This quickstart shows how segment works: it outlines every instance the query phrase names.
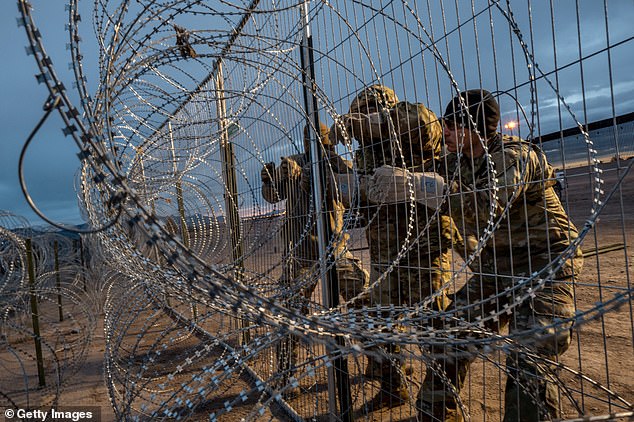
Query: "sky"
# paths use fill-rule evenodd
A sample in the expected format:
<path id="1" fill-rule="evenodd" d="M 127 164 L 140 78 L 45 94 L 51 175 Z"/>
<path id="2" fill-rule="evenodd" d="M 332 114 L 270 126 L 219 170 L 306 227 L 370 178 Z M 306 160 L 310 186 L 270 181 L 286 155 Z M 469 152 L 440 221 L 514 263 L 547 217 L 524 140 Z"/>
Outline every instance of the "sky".
<path id="1" fill-rule="evenodd" d="M 16 18 L 18 14 L 17 1 L 0 2 L 0 49 L 4 59 L 0 69 L 0 128 L 0 209 L 24 216 L 34 225 L 46 224 L 31 211 L 20 190 L 17 174 L 17 164 L 22 145 L 43 114 L 42 106 L 47 99 L 48 93 L 45 87 L 37 84 L 34 75 L 38 73 L 34 58 L 26 55 L 27 38 L 23 28 L 17 27 Z M 631 38 L 634 34 L 631 23 L 634 19 L 634 3 L 630 0 L 609 0 L 609 21 L 607 25 L 603 16 L 603 3 L 597 0 L 579 1 L 582 11 L 578 30 L 572 1 L 549 2 L 545 0 L 532 1 L 533 25 L 540 25 L 533 34 L 534 53 L 545 72 L 553 69 L 555 57 L 551 52 L 556 49 L 558 66 L 578 59 L 577 39 L 580 35 L 584 52 L 596 52 L 605 47 L 607 27 L 611 43 Z M 45 214 L 55 221 L 73 224 L 82 222 L 74 186 L 79 162 L 76 156 L 77 148 L 72 139 L 63 136 L 61 118 L 53 112 L 35 138 L 26 155 L 24 166 L 27 184 L 32 198 Z M 562 93 L 581 121 L 590 121 L 634 111 L 634 76 L 631 71 L 633 42 L 629 41 L 611 51 L 612 68 L 608 67 L 607 53 L 598 54 L 584 62 L 584 79 L 580 79 L 578 66 L 560 72 L 559 79 L 550 78 L 558 83 Z M 68 20 L 63 1 L 32 0 L 36 23 L 44 36 L 46 49 L 73 99 L 78 100 L 72 87 L 74 79 L 68 68 L 69 54 L 66 48 L 68 34 L 64 27 Z M 96 43 L 90 21 L 91 9 L 82 13 L 82 51 L 85 56 L 89 87 L 94 90 L 96 79 L 90 72 L 90 65 L 96 65 L 95 49 Z M 546 130 L 556 130 L 558 124 L 568 128 L 572 123 L 569 119 L 559 123 L 560 104 L 553 98 L 547 96 L 539 100 L 540 111 Z M 462 68 L 459 58 L 453 55 L 452 68 L 460 84 L 468 88 L 473 86 L 475 72 L 468 72 Z M 556 28 L 556 44 L 550 29 L 550 12 L 547 8 L 555 4 Z M 442 95 L 429 101 L 438 109 L 445 100 Z M 92 7 L 93 2 L 79 1 L 83 8 Z M 518 5 L 518 19 L 522 25 L 522 8 Z M 480 52 L 486 61 L 488 51 L 484 47 Z M 406 88 L 396 86 L 397 93 L 402 94 Z M 481 44 L 486 45 L 486 37 L 482 35 Z M 499 31 L 497 37 L 509 36 Z M 502 118 L 513 118 L 513 112 Z M 435 21 L 437 31 L 440 19 Z M 581 91 L 581 81 L 586 91 Z M 519 96 L 528 93 L 527 88 Z M 491 76 L 485 73 L 484 80 Z M 541 92 L 550 91 L 542 87 Z M 387 44 L 395 42 L 388 39 Z"/>
<path id="2" fill-rule="evenodd" d="M 0 83 L 2 94 L 0 98 L 0 193 L 0 209 L 26 217 L 34 226 L 47 224 L 32 212 L 19 187 L 18 170 L 18 159 L 25 140 L 43 115 L 43 105 L 49 94 L 45 86 L 36 84 L 37 67 L 33 57 L 26 54 L 27 38 L 24 28 L 18 27 L 16 19 L 19 15 L 16 1 L 5 1 L 0 4 L 0 49 L 4 58 L 0 69 Z M 25 156 L 24 171 L 30 194 L 44 213 L 55 221 L 73 224 L 81 222 L 76 193 L 73 187 L 78 165 L 76 146 L 72 140 L 63 136 L 61 129 L 61 119 L 56 113 L 52 113 L 33 141 Z M 68 73 L 64 34 L 64 25 L 67 20 L 64 9 L 64 2 L 53 1 L 47 2 L 43 9 L 47 18 L 43 19 L 37 1 L 35 1 L 36 18 L 40 17 L 37 23 L 43 34 L 56 33 L 46 48 L 59 72 L 65 76 L 64 81 L 70 87 L 72 83 Z"/>

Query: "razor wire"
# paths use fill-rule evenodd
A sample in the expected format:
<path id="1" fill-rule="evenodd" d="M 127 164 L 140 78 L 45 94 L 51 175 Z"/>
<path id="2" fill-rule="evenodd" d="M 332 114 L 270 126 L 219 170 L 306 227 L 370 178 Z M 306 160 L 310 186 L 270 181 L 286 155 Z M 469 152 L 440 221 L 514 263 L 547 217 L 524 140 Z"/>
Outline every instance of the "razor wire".
<path id="1" fill-rule="evenodd" d="M 25 407 L 58 406 L 61 392 L 83 365 L 94 332 L 96 315 L 93 311 L 93 302 L 87 298 L 82 286 L 83 273 L 78 261 L 76 251 L 70 240 L 54 233 L 40 233 L 34 236 L 35 232 L 23 229 L 18 235 L 12 229 L 24 227 L 25 221 L 16 216 L 4 213 L 0 217 L 2 224 L 0 241 L 2 245 L 2 277 L 0 281 L 3 288 L 0 298 L 0 327 L 3 377 L 1 382 L 2 406 Z M 36 343 L 37 357 L 32 347 Z"/>
<path id="2" fill-rule="evenodd" d="M 326 374 L 337 358 L 347 359 L 352 374 L 362 374 L 364 355 L 382 354 L 371 346 L 396 342 L 409 346 L 409 360 L 432 366 L 431 345 L 465 347 L 486 362 L 492 353 L 528 352 L 524 339 L 539 335 L 539 331 L 501 335 L 485 330 L 483 325 L 531 299 L 558 270 L 593 229 L 606 204 L 631 169 L 631 162 L 607 196 L 592 138 L 539 64 L 509 2 L 475 2 L 467 19 L 448 23 L 449 10 L 441 9 L 444 31 L 439 38 L 433 28 L 431 6 L 406 2 L 312 2 L 307 17 L 316 40 L 313 51 L 319 74 L 309 87 L 302 84 L 302 67 L 299 59 L 303 27 L 299 10 L 305 2 L 213 2 L 100 1 L 93 4 L 93 27 L 99 49 L 98 74 L 87 74 L 81 48 L 79 2 L 69 4 L 69 46 L 80 108 L 76 108 L 46 52 L 28 2 L 20 0 L 21 22 L 40 72 L 36 78 L 48 88 L 50 111 L 56 110 L 64 123 L 63 134 L 72 137 L 80 150 L 80 198 L 90 225 L 100 232 L 85 235 L 95 260 L 107 269 L 89 301 L 70 271 L 63 279 L 73 279 L 64 292 L 90 324 L 73 320 L 86 333 L 94 326 L 94 316 L 86 305 L 104 293 L 106 343 L 107 386 L 117 418 L 182 418 L 309 419 L 332 411 L 332 397 L 318 385 L 331 382 Z M 319 107 L 320 119 L 336 121 L 356 92 L 367 85 L 407 80 L 405 65 L 421 58 L 425 75 L 411 75 L 423 88 L 407 87 L 439 109 L 440 101 L 459 93 L 464 85 L 454 73 L 448 39 L 458 33 L 461 44 L 468 26 L 484 22 L 511 32 L 510 50 L 518 49 L 526 64 L 512 67 L 529 86 L 531 136 L 536 128 L 539 81 L 566 110 L 586 143 L 593 183 L 591 208 L 578 238 L 555 260 L 496 295 L 452 311 L 436 312 L 429 307 L 437 294 L 412 307 L 353 308 L 354 298 L 332 309 L 309 297 L 310 313 L 301 313 L 286 304 L 303 300 L 301 293 L 325 271 L 315 266 L 307 277 L 290 286 L 277 282 L 296 249 L 285 249 L 277 240 L 284 221 L 284 210 L 262 202 L 258 170 L 277 155 L 301 153 L 302 129 L 308 118 L 302 90 L 309 89 Z M 17 235 L 3 230 L 3 290 L 26 293 L 25 259 Z M 632 286 L 555 324 L 554 328 L 570 323 L 580 327 L 631 302 Z M 433 230 L 438 211 L 417 234 L 415 213 L 408 214 L 407 234 L 397 257 L 356 299 L 381 283 L 428 230 Z M 477 248 L 456 267 L 443 289 L 452 288 L 469 270 L 502 221 L 492 213 Z M 290 335 L 300 339 L 302 358 L 297 372 L 275 372 L 280 347 Z M 577 370 L 558 363 L 562 369 L 593 384 L 598 401 L 605 393 L 612 408 L 632 412 L 629 400 Z M 63 386 L 63 372 L 80 364 L 91 336 L 71 345 L 73 354 L 58 364 L 55 386 Z M 509 306 L 471 324 L 461 318 L 466 312 L 506 297 L 513 297 Z M 228 141 L 233 148 L 236 187 L 228 185 L 223 154 Z M 50 274 L 39 274 L 38 295 L 50 301 L 55 293 Z M 36 268 L 49 268 L 53 259 L 49 242 L 40 242 Z M 390 23 L 398 46 L 383 49 L 379 25 Z M 354 405 L 367 403 L 369 393 L 364 383 L 353 383 L 351 390 Z M 6 307 L 5 329 L 28 334 Z M 354 141 L 348 137 L 339 151 L 344 155 L 354 155 Z M 340 234 L 328 240 L 327 254 L 333 258 Z M 443 330 L 432 324 L 439 317 L 457 324 Z M 404 163 L 403 148 L 394 132 L 390 139 Z M 497 170 L 488 162 L 494 192 L 498 192 Z M 308 220 L 298 243 L 310 235 L 314 220 Z M 346 232 L 355 230 L 351 214 L 343 223 Z M 300 386 L 300 398 L 284 394 Z M 408 184 L 410 204 L 414 204 L 413 185 Z M 468 420 L 469 409 L 461 402 L 460 410 Z M 231 215 L 238 216 L 238 227 L 231 227 Z M 567 399 L 582 413 L 571 392 Z M 64 243 L 65 257 L 74 252 Z M 54 346 L 47 348 L 59 363 Z M 57 341 L 55 330 L 46 344 Z M 17 357 L 14 345 L 5 349 Z M 97 78 L 94 91 L 87 82 Z"/>

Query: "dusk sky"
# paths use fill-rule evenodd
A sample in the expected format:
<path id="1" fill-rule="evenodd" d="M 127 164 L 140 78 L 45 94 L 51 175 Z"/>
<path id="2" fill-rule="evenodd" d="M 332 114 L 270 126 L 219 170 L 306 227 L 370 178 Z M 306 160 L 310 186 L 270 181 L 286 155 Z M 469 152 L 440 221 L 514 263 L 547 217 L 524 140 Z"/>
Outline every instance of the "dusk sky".
<path id="1" fill-rule="evenodd" d="M 24 28 L 18 27 L 16 19 L 19 15 L 16 1 L 5 1 L 0 4 L 1 48 L 4 58 L 1 70 L 2 97 L 0 101 L 0 125 L 2 132 L 0 163 L 0 208 L 25 217 L 34 225 L 43 225 L 47 224 L 33 213 L 22 195 L 18 179 L 18 159 L 24 142 L 43 114 L 42 107 L 49 94 L 45 86 L 37 84 L 35 77 L 38 70 L 33 56 L 27 56 L 25 48 L 28 42 Z M 74 177 L 78 167 L 77 148 L 72 139 L 63 137 L 61 120 L 57 113 L 52 113 L 35 138 L 25 160 L 25 173 L 31 194 L 44 213 L 56 221 L 71 223 L 80 223 L 76 194 L 74 190 Z M 68 55 L 65 49 L 64 25 L 67 21 L 63 2 L 34 2 L 40 28 L 43 34 L 52 33 L 57 34 L 45 45 L 58 71 L 63 76 L 65 84 L 70 88 L 72 83 L 68 69 Z M 39 8 L 45 8 L 44 15 Z"/>
<path id="2" fill-rule="evenodd" d="M 25 48 L 28 42 L 24 29 L 17 26 L 16 18 L 19 14 L 15 0 L 0 3 L 0 24 L 3 30 L 0 45 L 4 60 L 0 70 L 2 93 L 0 100 L 0 124 L 2 128 L 0 158 L 0 208 L 25 217 L 34 225 L 46 224 L 34 214 L 24 199 L 18 183 L 17 164 L 21 148 L 28 135 L 43 115 L 42 107 L 48 96 L 47 88 L 37 84 L 34 75 L 38 73 L 34 58 L 26 55 Z M 606 51 L 585 62 L 584 75 L 585 97 L 581 90 L 578 66 L 562 71 L 559 82 L 562 93 L 581 121 L 590 121 L 634 111 L 634 75 L 631 70 L 633 43 L 634 2 L 630 0 L 609 0 L 609 40 L 611 44 L 624 41 L 610 52 L 612 69 L 607 68 Z M 76 156 L 77 148 L 72 139 L 63 136 L 61 118 L 54 112 L 37 135 L 27 153 L 25 172 L 31 195 L 44 213 L 54 220 L 64 223 L 81 223 L 74 184 L 79 162 Z M 44 36 L 46 49 L 73 99 L 77 100 L 72 73 L 68 68 L 69 53 L 66 49 L 68 33 L 63 29 L 68 20 L 63 1 L 33 1 L 36 23 Z M 600 51 L 606 47 L 606 27 L 602 2 L 591 0 L 580 1 L 584 8 L 580 25 L 584 55 Z M 562 9 L 556 11 L 561 18 L 556 21 L 558 66 L 578 59 L 577 29 L 574 10 Z M 553 62 L 547 58 L 553 46 L 549 14 L 544 20 L 544 29 L 534 32 L 535 55 L 541 69 L 547 72 L 553 68 Z M 88 65 L 96 65 L 95 49 L 96 43 L 90 20 L 91 9 L 82 13 L 82 47 Z M 539 104 L 542 124 L 550 130 L 557 130 L 557 103 L 555 98 L 544 97 Z M 534 1 L 533 24 L 543 21 L 538 18 L 550 6 L 548 1 Z M 88 85 L 94 89 L 98 77 L 87 66 Z M 92 8 L 93 2 L 80 2 L 85 7 Z M 583 115 L 582 100 L 585 100 L 587 115 Z M 562 126 L 569 127 L 572 121 L 564 119 Z M 460 76 L 462 71 L 456 61 L 456 73 Z M 559 4 L 575 5 L 570 0 Z M 517 6 L 520 14 L 526 11 Z M 447 101 L 443 97 L 435 103 Z M 432 106 L 441 107 L 431 102 Z"/>

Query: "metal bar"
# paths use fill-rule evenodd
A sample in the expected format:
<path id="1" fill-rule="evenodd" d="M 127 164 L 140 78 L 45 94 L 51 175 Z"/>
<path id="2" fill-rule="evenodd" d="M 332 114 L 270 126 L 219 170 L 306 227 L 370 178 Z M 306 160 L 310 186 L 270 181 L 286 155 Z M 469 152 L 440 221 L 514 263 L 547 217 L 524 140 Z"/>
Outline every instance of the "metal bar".
<path id="1" fill-rule="evenodd" d="M 623 418 L 630 418 L 634 417 L 634 411 L 628 411 L 624 412 L 619 412 L 602 415 L 586 416 L 581 418 L 569 419 L 563 419 L 557 420 L 563 422 L 591 422 L 608 421 L 612 421 Z"/>
<path id="2" fill-rule="evenodd" d="M 138 147 L 136 150 L 136 154 L 135 159 L 138 159 L 139 164 L 141 172 L 141 177 L 143 181 L 143 192 L 146 198 L 150 203 L 151 210 L 153 215 L 156 215 L 156 209 L 155 200 L 151 198 L 147 187 L 147 180 L 146 176 L 144 163 L 143 158 L 144 151 L 142 147 Z M 151 260 L 152 256 L 154 252 L 155 258 L 157 264 L 162 265 L 161 256 L 156 242 L 153 242 L 151 247 L 152 251 L 148 253 Z M 166 300 L 169 306 L 169 299 L 167 296 Z"/>
<path id="3" fill-rule="evenodd" d="M 138 160 L 140 167 L 141 173 L 141 177 L 143 181 L 143 192 L 146 198 L 150 203 L 151 210 L 153 215 L 156 215 L 156 209 L 155 200 L 151 198 L 147 187 L 147 180 L 145 171 L 145 167 L 143 157 L 144 151 L 142 147 L 136 148 L 136 151 Z M 158 265 L 162 265 L 163 261 L 161 255 L 161 253 L 156 242 L 152 242 L 151 249 L 148 253 L 150 260 L 154 255 L 155 260 Z M 171 306 L 169 297 L 166 292 L 165 301 L 169 307 Z"/>
<path id="4" fill-rule="evenodd" d="M 83 283 L 83 291 L 87 291 L 86 279 L 85 274 L 85 262 L 83 250 L 83 243 L 81 235 L 79 237 L 79 249 L 81 266 L 82 270 L 81 275 Z"/>
<path id="5" fill-rule="evenodd" d="M 63 322 L 62 296 L 61 295 L 61 278 L 59 270 L 58 246 L 58 242 L 56 239 L 54 242 L 54 268 L 56 276 L 56 285 L 58 294 L 57 295 L 58 306 L 59 322 Z"/>
<path id="6" fill-rule="evenodd" d="M 32 322 L 34 334 L 34 338 L 39 384 L 42 387 L 46 386 L 41 341 L 39 318 L 39 314 L 37 302 L 37 298 L 35 292 L 35 272 L 31 238 L 27 238 L 25 242 L 26 244 L 27 263 L 30 289 L 30 301 L 32 317 Z"/>
<path id="7" fill-rule="evenodd" d="M 584 258 L 615 251 L 621 250 L 625 248 L 625 243 L 615 243 L 617 244 L 612 244 L 601 247 L 596 248 L 592 248 L 587 250 L 582 251 Z M 365 246 L 366 247 L 359 247 L 347 249 L 351 252 L 369 250 L 369 247 Z"/>
<path id="8" fill-rule="evenodd" d="M 303 24 L 303 35 L 301 45 L 301 56 L 303 91 L 307 121 L 311 140 L 309 155 L 312 170 L 313 200 L 316 217 L 320 257 L 319 261 L 323 302 L 329 308 L 339 306 L 339 285 L 334 254 L 327 254 L 327 241 L 333 237 L 332 229 L 329 223 L 329 217 L 335 212 L 323 183 L 327 170 L 320 137 L 320 123 L 316 96 L 314 56 L 313 51 L 313 42 L 309 22 L 309 0 L 305 0 L 300 8 L 301 20 Z M 328 368 L 329 408 L 332 416 L 337 414 L 334 404 L 336 398 L 339 404 L 339 420 L 346 422 L 352 422 L 352 404 L 349 375 L 346 357 L 338 357 L 333 360 L 333 366 Z M 345 340 L 339 335 L 336 339 L 338 346 L 344 346 Z M 333 391 L 336 384 L 338 395 Z"/>
<path id="9" fill-rule="evenodd" d="M 614 244 L 608 245 L 601 247 L 592 249 L 587 251 L 583 251 L 583 254 L 584 258 L 585 258 L 605 253 L 620 250 L 625 248 L 625 244 L 623 243 L 618 243 Z"/>
<path id="10" fill-rule="evenodd" d="M 179 215 L 181 231 L 181 235 L 184 245 L 188 248 L 190 247 L 189 234 L 187 226 L 184 203 L 182 184 L 180 177 L 178 175 L 178 168 L 171 122 L 168 122 L 168 128 L 171 148 L 173 163 L 174 176 L 176 180 L 176 192 L 177 204 Z M 196 321 L 198 316 L 197 306 L 195 303 L 191 305 L 191 309 L 193 320 Z M 166 298 L 167 300 L 169 305 L 169 298 Z"/>
<path id="11" fill-rule="evenodd" d="M 238 208 L 238 199 L 237 178 L 235 164 L 235 156 L 232 143 L 229 139 L 228 127 L 226 119 L 226 102 L 224 94 L 224 79 L 223 68 L 221 58 L 217 62 L 216 94 L 217 96 L 217 108 L 218 122 L 220 134 L 220 151 L 222 163 L 222 174 L 226 189 L 224 194 L 228 228 L 230 232 L 232 245 L 232 256 L 235 267 L 234 272 L 235 279 L 239 282 L 242 282 L 244 273 L 243 249 L 242 238 Z M 242 333 L 241 338 L 244 345 L 250 343 L 250 335 L 246 328 L 248 324 L 244 319 L 239 318 L 239 326 Z"/>
<path id="12" fill-rule="evenodd" d="M 177 161 L 175 151 L 175 147 L 171 122 L 168 122 L 168 127 L 171 149 L 173 161 L 173 168 L 174 174 L 176 181 L 176 189 L 177 203 L 180 219 L 180 224 L 183 242 L 186 247 L 189 247 L 189 234 L 187 228 L 185 213 L 183 194 L 182 183 L 178 173 Z"/>

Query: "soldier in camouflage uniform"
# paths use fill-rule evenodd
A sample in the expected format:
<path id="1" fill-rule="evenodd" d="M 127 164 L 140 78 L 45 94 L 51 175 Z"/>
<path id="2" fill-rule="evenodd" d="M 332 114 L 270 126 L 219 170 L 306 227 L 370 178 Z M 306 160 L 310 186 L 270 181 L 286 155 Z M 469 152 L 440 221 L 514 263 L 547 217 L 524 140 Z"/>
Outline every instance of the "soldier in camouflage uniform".
<path id="1" fill-rule="evenodd" d="M 375 281 L 380 275 L 385 277 L 372 293 L 372 302 L 386 308 L 391 305 L 414 306 L 436 292 L 449 279 L 450 261 L 449 251 L 453 241 L 458 241 L 459 236 L 448 215 L 431 220 L 435 210 L 421 204 L 412 204 L 408 201 L 389 204 L 364 203 L 363 180 L 371 176 L 375 170 L 385 164 L 415 172 L 421 172 L 433 169 L 440 155 L 442 130 L 439 120 L 434 113 L 421 104 L 399 102 L 393 90 L 381 85 L 374 85 L 362 90 L 351 103 L 348 115 L 341 117 L 346 131 L 359 142 L 359 148 L 355 153 L 355 163 L 360 177 L 361 211 L 368 224 L 365 231 L 370 253 L 372 271 L 371 280 Z M 366 377 L 381 381 L 381 392 L 377 400 L 381 401 L 381 405 L 397 405 L 409 399 L 400 368 L 387 359 L 380 362 L 374 358 L 369 358 Z M 396 344 L 388 344 L 384 350 L 399 362 L 400 347 Z M 436 310 L 442 309 L 447 305 L 444 293 L 437 297 L 433 305 Z M 397 260 L 405 245 L 405 253 Z M 392 264 L 395 268 L 386 274 Z"/>
<path id="2" fill-rule="evenodd" d="M 310 162 L 307 152 L 310 148 L 308 128 L 304 129 L 304 153 L 282 158 L 280 166 L 276 169 L 274 163 L 268 163 L 261 169 L 262 195 L 268 203 L 276 203 L 286 199 L 286 216 L 281 232 L 281 236 L 284 243 L 284 269 L 279 283 L 287 289 L 286 295 L 292 297 L 286 304 L 304 313 L 308 313 L 308 304 L 316 285 L 314 275 L 320 255 L 317 230 L 317 217 L 311 210 L 312 187 L 309 182 Z M 369 274 L 363 268 L 361 261 L 350 253 L 347 249 L 349 234 L 343 232 L 343 214 L 345 209 L 339 201 L 330 198 L 333 211 L 329 217 L 334 243 L 335 265 L 341 293 L 348 301 L 368 287 Z M 285 373 L 286 380 L 297 361 L 299 340 L 294 336 L 278 345 L 278 371 Z M 328 127 L 322 124 L 320 128 L 321 139 L 328 165 L 336 172 L 345 172 L 352 164 L 337 155 L 332 144 L 329 140 Z"/>
<path id="3" fill-rule="evenodd" d="M 455 310 L 457 316 L 469 322 L 483 318 L 485 328 L 496 333 L 507 325 L 517 347 L 510 350 L 506 365 L 508 375 L 505 394 L 504 422 L 550 420 L 559 416 L 558 392 L 548 373 L 554 369 L 545 362 L 539 362 L 539 357 L 554 360 L 566 351 L 570 343 L 572 322 L 560 320 L 572 317 L 575 310 L 572 293 L 572 279 L 581 270 L 583 258 L 578 247 L 554 274 L 543 273 L 532 283 L 518 289 L 516 284 L 545 268 L 567 249 L 578 235 L 554 191 L 555 175 L 543 152 L 534 144 L 496 132 L 499 120 L 499 106 L 490 93 L 484 90 L 470 90 L 462 93 L 449 104 L 444 115 L 444 137 L 448 154 L 440 171 L 450 183 L 447 187 L 450 193 L 447 210 L 464 237 L 467 256 L 481 247 L 478 260 L 470 266 L 477 272 L 457 293 L 449 310 Z M 462 421 L 462 414 L 450 387 L 429 369 L 417 401 L 420 421 Z M 440 357 L 437 362 L 457 391 L 461 391 L 470 363 L 476 358 L 474 353 L 466 354 L 464 350 L 438 346 L 431 349 L 433 354 Z M 478 244 L 492 220 L 500 223 L 484 244 Z M 528 287 L 537 288 L 537 280 L 545 280 L 542 288 L 528 296 Z M 520 350 L 531 352 L 538 356 L 538 363 Z M 481 139 L 489 150 L 487 158 Z"/>

